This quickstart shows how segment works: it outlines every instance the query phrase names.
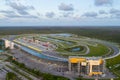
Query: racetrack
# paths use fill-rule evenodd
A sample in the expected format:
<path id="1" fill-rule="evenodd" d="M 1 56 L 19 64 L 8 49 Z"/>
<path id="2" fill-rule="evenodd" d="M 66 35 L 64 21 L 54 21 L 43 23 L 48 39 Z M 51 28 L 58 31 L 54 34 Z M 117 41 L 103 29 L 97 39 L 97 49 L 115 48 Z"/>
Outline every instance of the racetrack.
<path id="1" fill-rule="evenodd" d="M 96 40 L 96 39 L 92 39 L 92 40 L 88 38 L 85 38 L 85 40 L 90 42 L 101 43 L 101 44 L 104 44 L 105 46 L 107 46 L 113 50 L 113 53 L 109 55 L 106 56 L 102 56 L 104 59 L 110 59 L 110 58 L 113 58 L 117 56 L 120 54 L 120 51 L 118 47 L 108 42 L 105 41 L 102 41 L 102 40 Z M 66 59 L 55 55 L 51 55 L 51 54 L 56 54 L 56 52 L 53 51 L 50 51 L 50 52 L 47 51 L 44 51 L 41 54 L 48 57 L 57 58 L 58 60 L 57 61 L 66 61 L 67 60 L 67 58 Z M 9 36 L 9 38 L 5 38 L 8 39 L 8 40 L 13 41 L 16 38 L 17 35 L 12 35 L 12 36 Z M 87 50 L 85 54 L 89 54 L 90 50 L 89 50 L 89 47 L 87 47 L 86 45 L 83 44 L 80 44 L 86 46 L 87 47 Z M 50 55 L 49 53 L 51 53 Z M 40 53 L 37 53 L 40 54 Z M 78 40 L 76 39 L 76 40 Z M 75 39 L 75 38 L 74 38 Z M 94 43 L 93 43 L 94 44 Z M 91 44 L 90 44 L 91 45 Z M 34 50 L 35 51 L 35 50 Z M 45 54 L 46 53 L 46 54 Z M 93 55 L 94 56 L 94 55 Z M 59 60 L 60 59 L 60 60 Z M 62 60 L 61 60 L 62 59 Z"/>

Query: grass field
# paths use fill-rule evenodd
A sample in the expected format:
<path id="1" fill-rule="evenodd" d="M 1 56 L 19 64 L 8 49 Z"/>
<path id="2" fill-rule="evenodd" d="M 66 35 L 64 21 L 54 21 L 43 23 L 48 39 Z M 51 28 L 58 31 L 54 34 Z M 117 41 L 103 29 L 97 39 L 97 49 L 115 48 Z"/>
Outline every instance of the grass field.
<path id="1" fill-rule="evenodd" d="M 99 44 L 98 43 L 97 47 L 91 46 L 89 46 L 90 50 L 90 53 L 85 56 L 102 56 L 108 53 L 109 51 L 109 50 L 105 45 Z"/>
<path id="2" fill-rule="evenodd" d="M 107 68 L 111 71 L 116 75 L 119 77 L 114 80 L 120 80 L 120 55 L 116 57 L 111 59 L 105 60 L 107 61 L 107 65 L 106 63 Z"/>

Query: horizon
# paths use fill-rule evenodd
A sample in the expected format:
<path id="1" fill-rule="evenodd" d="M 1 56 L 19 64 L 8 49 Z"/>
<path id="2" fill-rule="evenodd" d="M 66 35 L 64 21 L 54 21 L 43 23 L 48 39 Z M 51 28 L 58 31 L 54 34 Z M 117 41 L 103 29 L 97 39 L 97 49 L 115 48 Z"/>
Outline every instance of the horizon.
<path id="1" fill-rule="evenodd" d="M 120 26 L 0 26 L 0 28 L 120 28 Z"/>

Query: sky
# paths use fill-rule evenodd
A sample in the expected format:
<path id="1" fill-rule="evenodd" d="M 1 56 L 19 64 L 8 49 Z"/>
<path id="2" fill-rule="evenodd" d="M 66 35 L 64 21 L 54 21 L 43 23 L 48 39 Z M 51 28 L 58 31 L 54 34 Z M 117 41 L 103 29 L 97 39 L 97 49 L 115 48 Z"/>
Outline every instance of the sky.
<path id="1" fill-rule="evenodd" d="M 120 26 L 120 0 L 0 0 L 0 26 Z"/>

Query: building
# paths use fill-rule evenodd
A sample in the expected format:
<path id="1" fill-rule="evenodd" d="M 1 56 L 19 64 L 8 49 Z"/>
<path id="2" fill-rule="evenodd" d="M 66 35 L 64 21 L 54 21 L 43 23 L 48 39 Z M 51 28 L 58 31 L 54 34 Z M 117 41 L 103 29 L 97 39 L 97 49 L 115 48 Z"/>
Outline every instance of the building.
<path id="1" fill-rule="evenodd" d="M 70 56 L 69 59 L 69 66 L 68 64 L 69 70 L 70 72 L 74 72 L 78 74 L 78 75 L 85 76 L 93 76 L 96 75 L 94 76 L 98 75 L 102 76 L 103 73 L 104 75 L 105 67 L 105 60 L 104 60 L 100 57 L 84 57 L 74 56 Z"/>
<path id="2" fill-rule="evenodd" d="M 14 49 L 14 42 L 4 39 L 6 40 L 4 40 L 5 44 L 5 48 L 9 48 L 8 47 L 11 49 Z"/>

